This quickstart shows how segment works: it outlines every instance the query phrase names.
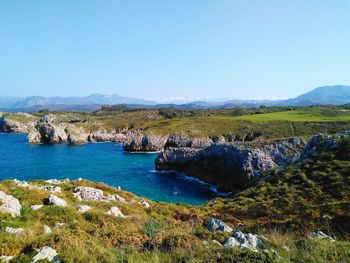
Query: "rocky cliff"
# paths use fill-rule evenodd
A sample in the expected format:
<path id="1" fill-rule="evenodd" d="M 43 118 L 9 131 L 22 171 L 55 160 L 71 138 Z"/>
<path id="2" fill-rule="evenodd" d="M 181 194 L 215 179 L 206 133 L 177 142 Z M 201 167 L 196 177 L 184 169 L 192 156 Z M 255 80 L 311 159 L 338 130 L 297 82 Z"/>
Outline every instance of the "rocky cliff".
<path id="1" fill-rule="evenodd" d="M 279 165 L 288 163 L 300 157 L 300 151 L 304 144 L 295 138 L 291 138 L 290 140 L 278 142 L 260 147 L 248 147 L 241 144 L 216 143 L 202 149 L 196 149 L 188 147 L 180 148 L 169 148 L 162 151 L 155 161 L 157 170 L 175 170 L 183 172 L 189 175 L 213 184 L 226 191 L 232 191 L 242 186 L 251 180 L 258 177 L 262 171 L 275 167 Z"/>

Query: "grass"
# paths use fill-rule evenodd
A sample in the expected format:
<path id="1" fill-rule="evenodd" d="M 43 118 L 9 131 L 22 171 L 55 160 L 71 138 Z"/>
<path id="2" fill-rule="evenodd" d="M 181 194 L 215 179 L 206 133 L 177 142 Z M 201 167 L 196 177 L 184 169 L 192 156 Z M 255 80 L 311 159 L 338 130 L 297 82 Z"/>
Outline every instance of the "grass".
<path id="1" fill-rule="evenodd" d="M 17 187 L 10 181 L 0 182 L 0 190 L 19 198 L 23 208 L 20 217 L 13 218 L 5 214 L 0 214 L 0 254 L 17 256 L 13 262 L 29 262 L 39 248 L 45 245 L 55 248 L 63 262 L 346 262 L 350 256 L 350 244 L 349 240 L 350 226 L 350 139 L 341 139 L 338 149 L 326 152 L 321 151 L 308 160 L 279 169 L 266 172 L 261 180 L 254 182 L 242 190 L 228 197 L 215 199 L 202 206 L 197 207 L 181 204 L 172 204 L 148 201 L 152 205 L 151 209 L 146 209 L 137 203 L 141 199 L 129 192 L 121 191 L 103 184 L 84 181 L 72 181 L 60 185 L 64 191 L 59 196 L 67 201 L 69 206 L 64 208 L 47 206 L 37 211 L 29 210 L 30 205 L 41 204 L 49 194 L 48 192 Z M 218 240 L 222 244 L 230 234 L 217 231 L 211 232 L 205 228 L 205 222 L 213 215 L 234 227 L 241 223 L 240 229 L 245 232 L 256 233 L 264 237 L 266 250 L 251 251 L 218 246 L 214 244 L 204 245 L 202 241 Z M 78 186 L 89 186 L 103 190 L 105 194 L 117 193 L 128 201 L 135 199 L 136 203 L 102 202 L 80 202 L 72 196 L 73 189 Z M 309 231 L 322 231 L 336 238 L 335 242 L 307 237 Z M 104 214 L 111 206 L 117 206 L 127 217 L 118 219 Z M 19 236 L 7 234 L 3 230 L 8 226 L 25 228 L 25 233 Z M 74 208 L 80 204 L 88 204 L 93 208 L 82 216 Z M 50 234 L 44 234 L 43 229 L 44 224 L 53 228 L 57 222 L 66 224 L 56 229 Z M 33 184 L 42 185 L 43 181 L 34 181 Z"/>

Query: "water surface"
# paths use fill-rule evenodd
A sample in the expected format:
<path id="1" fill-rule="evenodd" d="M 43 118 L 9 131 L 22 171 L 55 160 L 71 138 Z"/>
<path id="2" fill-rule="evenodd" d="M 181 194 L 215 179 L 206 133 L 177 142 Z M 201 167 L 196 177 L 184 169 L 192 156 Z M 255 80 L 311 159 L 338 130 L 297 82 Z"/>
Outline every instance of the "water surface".
<path id="1" fill-rule="evenodd" d="M 92 181 L 104 182 L 109 185 L 116 186 L 120 186 L 125 190 L 132 192 L 137 195 L 145 197 L 152 200 L 170 202 L 180 202 L 198 205 L 203 203 L 216 195 L 212 186 L 191 179 L 175 172 L 171 173 L 159 173 L 154 170 L 154 161 L 157 154 L 135 154 L 123 152 L 121 144 L 109 143 L 91 143 L 79 146 L 71 146 L 67 144 L 51 145 L 31 145 L 26 143 L 26 135 L 22 134 L 0 134 L 0 180 L 9 179 L 32 180 L 56 178 L 61 179 L 67 178 L 72 179 L 76 179 L 80 177 Z"/>

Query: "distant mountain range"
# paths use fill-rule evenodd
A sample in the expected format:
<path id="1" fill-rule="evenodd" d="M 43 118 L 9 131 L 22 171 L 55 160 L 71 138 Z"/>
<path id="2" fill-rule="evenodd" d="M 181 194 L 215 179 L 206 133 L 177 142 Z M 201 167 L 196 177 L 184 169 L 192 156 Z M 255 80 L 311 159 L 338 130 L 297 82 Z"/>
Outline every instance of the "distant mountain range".
<path id="1" fill-rule="evenodd" d="M 81 97 L 43 97 L 39 96 L 21 97 L 0 97 L 0 109 L 4 111 L 37 111 L 43 109 L 67 111 L 84 111 L 97 110 L 103 105 L 127 105 L 134 108 L 139 107 L 151 108 L 172 107 L 187 109 L 194 109 L 217 108 L 225 109 L 239 107 L 257 107 L 262 105 L 269 106 L 298 106 L 321 105 L 329 104 L 338 105 L 350 103 L 350 86 L 336 85 L 338 86 L 325 86 L 317 88 L 307 93 L 301 95 L 295 98 L 283 100 L 235 100 L 213 101 L 196 101 L 188 103 L 180 104 L 169 103 L 165 104 L 161 104 L 154 101 L 115 95 L 109 95 L 93 94 L 89 96 Z"/>

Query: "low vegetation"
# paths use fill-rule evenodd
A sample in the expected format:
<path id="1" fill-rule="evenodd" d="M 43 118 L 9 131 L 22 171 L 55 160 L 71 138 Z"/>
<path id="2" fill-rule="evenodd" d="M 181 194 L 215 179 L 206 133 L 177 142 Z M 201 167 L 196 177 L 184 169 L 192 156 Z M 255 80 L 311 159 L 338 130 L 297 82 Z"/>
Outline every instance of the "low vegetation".
<path id="1" fill-rule="evenodd" d="M 0 184 L 0 190 L 17 197 L 22 205 L 21 216 L 13 218 L 5 214 L 0 214 L 0 254 L 17 256 L 12 262 L 29 262 L 38 249 L 46 245 L 56 248 L 62 262 L 292 262 L 346 262 L 350 257 L 350 243 L 349 239 L 350 225 L 350 139 L 343 139 L 339 148 L 326 152 L 321 151 L 308 160 L 275 170 L 266 172 L 261 180 L 253 182 L 244 189 L 228 197 L 211 200 L 206 205 L 197 207 L 181 204 L 171 204 L 148 201 L 152 207 L 146 208 L 139 204 L 140 198 L 130 193 L 118 190 L 103 184 L 84 181 L 72 181 L 59 184 L 63 191 L 59 196 L 68 202 L 68 207 L 45 206 L 37 211 L 29 209 L 32 204 L 43 204 L 49 193 L 16 186 L 12 181 L 5 181 Z M 264 239 L 266 249 L 255 252 L 250 250 L 220 246 L 209 241 L 217 240 L 222 244 L 230 234 L 218 231 L 208 231 L 205 226 L 206 221 L 213 216 L 244 232 L 258 233 Z M 119 194 L 128 202 L 80 202 L 71 194 L 76 186 L 89 186 L 103 190 L 107 194 Z M 309 232 L 321 230 L 335 238 L 334 242 L 309 237 Z M 111 206 L 118 206 L 126 218 L 117 218 L 105 214 Z M 21 227 L 25 229 L 24 233 L 16 235 L 5 233 L 5 227 Z M 90 205 L 92 209 L 82 215 L 78 213 L 74 207 L 82 204 Z M 43 225 L 51 226 L 53 233 L 44 234 Z M 43 181 L 36 181 L 31 184 L 44 185 Z M 65 223 L 58 227 L 56 223 Z M 202 242 L 208 240 L 208 245 Z"/>

